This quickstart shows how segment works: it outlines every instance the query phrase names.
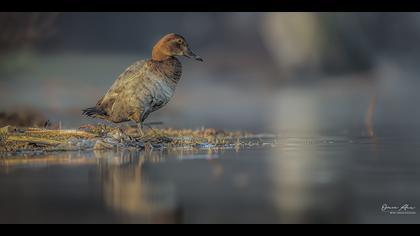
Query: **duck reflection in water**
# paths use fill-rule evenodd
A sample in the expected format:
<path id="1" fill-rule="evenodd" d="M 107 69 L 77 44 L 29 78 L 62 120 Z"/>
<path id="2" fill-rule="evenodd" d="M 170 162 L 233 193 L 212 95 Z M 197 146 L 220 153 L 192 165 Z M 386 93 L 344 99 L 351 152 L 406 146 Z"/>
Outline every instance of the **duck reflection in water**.
<path id="1" fill-rule="evenodd" d="M 177 205 L 175 193 L 173 185 L 148 171 L 148 165 L 159 162 L 163 160 L 162 154 L 158 152 L 138 153 L 140 152 L 122 152 L 118 154 L 107 152 L 95 151 L 94 153 L 99 159 L 99 166 L 103 188 L 103 198 L 105 205 L 111 209 L 125 222 L 135 222 L 166 223 L 181 223 L 181 211 Z"/>

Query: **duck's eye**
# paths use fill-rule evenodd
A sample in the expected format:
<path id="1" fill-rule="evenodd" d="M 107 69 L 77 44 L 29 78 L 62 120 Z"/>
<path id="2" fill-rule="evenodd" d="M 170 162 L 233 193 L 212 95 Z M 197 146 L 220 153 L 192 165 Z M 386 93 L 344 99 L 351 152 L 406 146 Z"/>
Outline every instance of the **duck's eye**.
<path id="1" fill-rule="evenodd" d="M 183 40 L 182 39 L 178 39 L 177 42 L 177 43 L 182 44 L 183 42 Z"/>

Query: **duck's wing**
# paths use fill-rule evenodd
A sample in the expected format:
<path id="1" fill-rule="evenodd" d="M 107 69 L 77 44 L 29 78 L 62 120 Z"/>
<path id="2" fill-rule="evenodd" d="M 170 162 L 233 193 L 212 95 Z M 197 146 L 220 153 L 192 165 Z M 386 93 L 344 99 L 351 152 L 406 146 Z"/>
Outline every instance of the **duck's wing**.
<path id="1" fill-rule="evenodd" d="M 112 110 L 113 105 L 117 99 L 124 91 L 126 85 L 130 83 L 130 81 L 138 77 L 144 72 L 146 60 L 140 60 L 129 66 L 117 79 L 111 87 L 107 92 L 98 102 L 96 106 L 98 108 L 100 108 L 104 111 L 108 113 Z"/>

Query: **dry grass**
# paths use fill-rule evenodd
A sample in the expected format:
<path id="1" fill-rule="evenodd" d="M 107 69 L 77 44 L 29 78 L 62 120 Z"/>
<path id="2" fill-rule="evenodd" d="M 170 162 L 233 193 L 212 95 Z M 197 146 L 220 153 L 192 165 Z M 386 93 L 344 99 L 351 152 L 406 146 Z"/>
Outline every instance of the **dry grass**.
<path id="1" fill-rule="evenodd" d="M 29 136 L 35 136 L 52 138 L 61 139 L 67 139 L 72 137 L 83 138 L 94 138 L 96 135 L 92 133 L 84 132 L 86 131 L 74 130 L 49 130 L 43 129 L 29 128 L 24 132 Z"/>
<path id="2" fill-rule="evenodd" d="M 4 143 L 7 139 L 8 137 L 8 133 L 7 129 L 3 128 L 1 128 L 0 131 L 0 145 Z"/>

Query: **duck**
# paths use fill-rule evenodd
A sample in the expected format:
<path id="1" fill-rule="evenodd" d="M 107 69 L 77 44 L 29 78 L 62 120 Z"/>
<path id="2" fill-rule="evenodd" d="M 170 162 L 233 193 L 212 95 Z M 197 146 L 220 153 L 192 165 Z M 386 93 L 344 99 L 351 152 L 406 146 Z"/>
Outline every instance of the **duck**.
<path id="1" fill-rule="evenodd" d="M 202 58 L 194 53 L 183 36 L 174 33 L 170 33 L 162 37 L 155 45 L 152 50 L 151 58 L 138 61 L 129 66 L 115 81 L 103 97 L 100 98 L 96 105 L 82 110 L 82 114 L 89 117 L 106 120 L 116 124 L 124 122 L 133 121 L 138 125 L 138 129 L 141 135 L 144 135 L 143 130 L 144 121 L 148 118 L 150 114 L 164 107 L 170 101 L 181 78 L 182 72 L 182 65 L 178 57 L 182 56 L 202 62 Z"/>

